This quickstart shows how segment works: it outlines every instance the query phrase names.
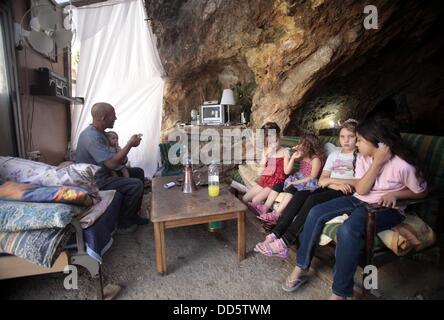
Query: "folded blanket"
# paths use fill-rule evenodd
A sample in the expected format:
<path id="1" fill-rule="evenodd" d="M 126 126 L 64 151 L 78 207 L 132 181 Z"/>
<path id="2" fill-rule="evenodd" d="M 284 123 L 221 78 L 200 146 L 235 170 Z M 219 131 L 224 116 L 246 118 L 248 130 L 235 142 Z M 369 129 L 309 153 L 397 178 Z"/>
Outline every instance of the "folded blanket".
<path id="1" fill-rule="evenodd" d="M 377 234 L 378 237 L 386 247 L 390 249 L 393 253 L 399 256 L 405 255 L 411 251 L 419 251 L 433 245 L 436 241 L 436 234 L 427 224 L 414 213 L 407 213 L 404 221 L 391 229 L 382 231 Z M 321 245 L 325 245 L 332 241 L 336 241 L 337 232 L 344 221 L 349 217 L 345 214 L 332 219 L 325 224 L 319 243 Z"/>
<path id="2" fill-rule="evenodd" d="M 117 226 L 120 209 L 123 199 L 123 195 L 117 192 L 104 213 L 93 225 L 83 230 L 84 239 L 86 244 L 86 250 L 89 256 L 90 256 L 100 263 L 102 263 L 102 256 L 111 246 L 113 242 L 113 234 Z"/>
<path id="3" fill-rule="evenodd" d="M 115 195 L 116 191 L 114 190 L 108 190 L 104 191 L 99 191 L 99 196 L 101 200 L 97 203 L 89 208 L 77 218 L 81 219 L 80 220 L 80 224 L 83 229 L 85 229 L 93 225 L 102 215 L 106 211 L 108 207 L 111 203 Z"/>
<path id="4" fill-rule="evenodd" d="M 51 267 L 62 250 L 64 250 L 69 239 L 72 239 L 72 245 L 67 247 L 76 248 L 76 239 L 74 235 L 74 229 L 72 225 L 68 225 L 64 228 L 55 228 L 23 231 L 19 232 L 0 232 L 0 253 L 6 253 L 26 259 L 33 263 L 47 267 Z M 80 221 L 82 227 L 87 227 L 83 230 L 83 234 L 87 253 L 101 264 L 103 254 L 111 247 L 113 240 L 112 236 L 117 224 L 121 205 L 123 197 L 120 193 L 113 191 L 103 193 L 104 202 L 98 205 L 104 212 L 97 214 L 100 211 L 92 212 L 93 217 L 86 215 Z M 96 222 L 90 225 L 91 219 Z M 53 206 L 60 206 L 57 204 L 50 204 Z M 112 193 L 114 198 L 109 198 Z M 96 210 L 100 210 L 97 206 Z M 106 204 L 110 201 L 109 205 Z"/>
<path id="5" fill-rule="evenodd" d="M 10 181 L 4 181 L 0 180 L 0 200 L 10 200 L 30 202 L 46 202 L 65 203 L 86 206 L 91 206 L 93 203 L 93 197 L 85 190 L 81 188 L 72 186 L 60 186 L 50 187 L 33 184 L 18 183 Z"/>
<path id="6" fill-rule="evenodd" d="M 35 264 L 50 268 L 63 249 L 66 243 L 74 232 L 74 228 L 70 226 L 62 229 L 60 228 L 45 229 L 28 231 L 24 232 L 0 232 L 0 252 L 7 253 L 27 260 Z"/>
<path id="7" fill-rule="evenodd" d="M 69 224 L 72 218 L 84 212 L 85 208 L 77 206 L 58 203 L 43 203 L 25 202 L 0 200 L 0 232 L 11 232 L 31 230 L 50 228 L 62 228 Z"/>

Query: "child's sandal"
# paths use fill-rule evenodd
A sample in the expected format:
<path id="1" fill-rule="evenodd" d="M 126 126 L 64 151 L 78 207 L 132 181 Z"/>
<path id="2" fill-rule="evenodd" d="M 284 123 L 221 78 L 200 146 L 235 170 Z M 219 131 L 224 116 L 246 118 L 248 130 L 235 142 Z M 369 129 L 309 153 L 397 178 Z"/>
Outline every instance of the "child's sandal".
<path id="1" fill-rule="evenodd" d="M 285 283 L 282 285 L 282 289 L 287 292 L 291 292 L 295 291 L 300 288 L 303 284 L 307 282 L 307 279 L 305 278 L 298 278 L 294 280 L 291 280 L 291 275 L 289 275 L 286 279 Z"/>

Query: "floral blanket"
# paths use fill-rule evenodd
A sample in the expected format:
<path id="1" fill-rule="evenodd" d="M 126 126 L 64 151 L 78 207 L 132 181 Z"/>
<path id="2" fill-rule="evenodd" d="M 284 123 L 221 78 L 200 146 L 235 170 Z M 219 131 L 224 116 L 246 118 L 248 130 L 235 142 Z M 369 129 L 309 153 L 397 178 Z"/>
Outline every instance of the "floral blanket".
<path id="1" fill-rule="evenodd" d="M 78 206 L 56 203 L 44 203 L 24 202 L 0 200 L 0 232 L 12 232 L 51 228 L 63 228 L 71 222 L 72 217 L 80 214 L 84 212 L 86 209 Z"/>
<path id="2" fill-rule="evenodd" d="M 69 239 L 74 232 L 74 228 L 70 226 L 66 228 L 57 228 L 33 230 L 22 232 L 0 232 L 0 252 L 4 252 L 10 254 L 23 258 L 35 264 L 50 268 L 51 267 Z"/>
<path id="3" fill-rule="evenodd" d="M 29 202 L 51 202 L 73 204 L 90 207 L 93 203 L 93 197 L 85 190 L 79 187 L 67 186 L 56 186 L 54 187 L 42 186 L 34 184 L 18 183 L 10 181 L 2 181 L 0 178 L 0 200 L 11 200 Z"/>

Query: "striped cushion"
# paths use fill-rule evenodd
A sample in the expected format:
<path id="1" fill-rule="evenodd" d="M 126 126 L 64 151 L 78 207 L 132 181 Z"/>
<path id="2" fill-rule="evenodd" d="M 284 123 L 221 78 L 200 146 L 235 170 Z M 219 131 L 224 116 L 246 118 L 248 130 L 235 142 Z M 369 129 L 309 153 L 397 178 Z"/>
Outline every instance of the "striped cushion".
<path id="1" fill-rule="evenodd" d="M 229 179 L 230 177 L 231 179 L 231 181 L 235 181 L 239 183 L 244 184 L 243 180 L 238 170 L 232 170 L 228 172 Z"/>
<path id="2" fill-rule="evenodd" d="M 322 234 L 328 237 L 334 241 L 335 243 L 337 240 L 337 235 L 339 228 L 343 225 L 340 223 L 332 223 L 328 224 L 325 224 L 323 229 Z M 375 250 L 381 249 L 385 247 L 384 243 L 378 238 L 380 237 L 375 236 L 375 240 L 374 245 Z M 365 244 L 364 240 L 362 240 L 360 244 L 362 248 L 364 248 Z"/>
<path id="3" fill-rule="evenodd" d="M 429 173 L 430 184 L 442 188 L 444 187 L 444 137 L 403 133 L 402 136 L 410 147 L 417 153 L 419 158 L 427 168 Z M 436 231 L 440 230 L 444 227 L 439 225 L 439 201 L 427 201 L 427 202 L 419 206 L 415 209 L 423 220 Z"/>

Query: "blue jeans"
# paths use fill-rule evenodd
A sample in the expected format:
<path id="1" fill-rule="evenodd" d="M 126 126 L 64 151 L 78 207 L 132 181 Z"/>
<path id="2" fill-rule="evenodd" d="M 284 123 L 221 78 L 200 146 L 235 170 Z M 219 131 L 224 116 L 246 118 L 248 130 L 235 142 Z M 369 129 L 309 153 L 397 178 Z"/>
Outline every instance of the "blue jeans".
<path id="1" fill-rule="evenodd" d="M 306 270 L 310 267 L 313 251 L 319 240 L 325 223 L 335 217 L 347 213 L 349 217 L 338 230 L 336 249 L 336 261 L 334 269 L 334 275 L 332 291 L 336 294 L 343 297 L 353 296 L 354 275 L 358 265 L 358 262 L 362 247 L 361 244 L 366 232 L 367 214 L 366 203 L 352 196 L 343 196 L 318 205 L 312 208 L 309 213 L 303 228 L 301 243 L 297 253 L 297 264 L 301 269 Z M 386 208 L 378 211 L 375 218 L 375 227 L 376 233 L 393 227 L 403 221 L 404 217 L 397 209 Z"/>

